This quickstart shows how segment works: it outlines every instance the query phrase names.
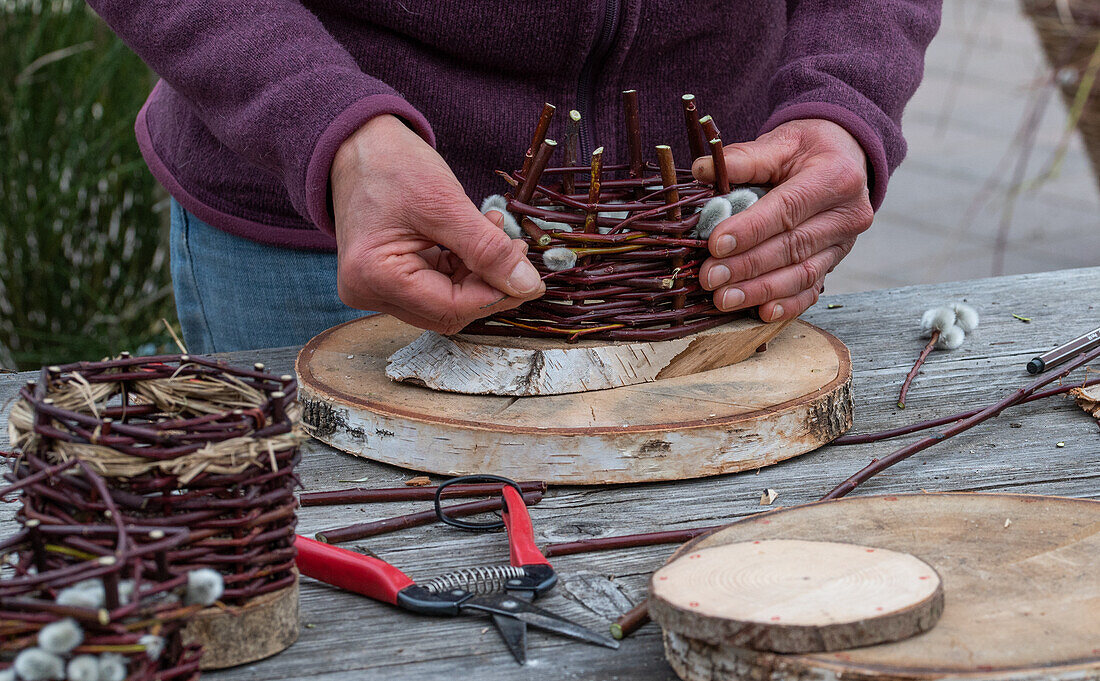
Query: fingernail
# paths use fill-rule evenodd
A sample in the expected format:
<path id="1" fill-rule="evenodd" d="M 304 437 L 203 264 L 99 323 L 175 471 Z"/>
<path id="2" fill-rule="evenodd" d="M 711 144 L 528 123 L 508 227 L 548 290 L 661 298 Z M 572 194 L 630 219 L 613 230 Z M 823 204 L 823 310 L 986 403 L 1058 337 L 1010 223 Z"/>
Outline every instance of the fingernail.
<path id="1" fill-rule="evenodd" d="M 526 295 L 534 292 L 541 286 L 541 279 L 536 269 L 525 258 L 517 264 L 508 277 L 506 284 L 510 288 L 516 293 L 520 295 Z"/>
<path id="2" fill-rule="evenodd" d="M 726 265 L 716 265 L 708 270 L 706 285 L 708 289 L 713 290 L 725 283 L 731 278 L 731 271 Z"/>
<path id="3" fill-rule="evenodd" d="M 728 288 L 720 294 L 720 301 L 718 307 L 726 311 L 730 311 L 743 303 L 745 299 L 745 293 L 737 288 Z"/>
<path id="4" fill-rule="evenodd" d="M 776 304 L 772 310 L 771 321 L 777 321 L 783 317 L 784 311 L 782 305 Z"/>
<path id="5" fill-rule="evenodd" d="M 731 235 L 721 235 L 716 242 L 716 248 L 717 252 L 714 254 L 718 257 L 724 257 L 732 254 L 736 247 L 736 239 Z"/>

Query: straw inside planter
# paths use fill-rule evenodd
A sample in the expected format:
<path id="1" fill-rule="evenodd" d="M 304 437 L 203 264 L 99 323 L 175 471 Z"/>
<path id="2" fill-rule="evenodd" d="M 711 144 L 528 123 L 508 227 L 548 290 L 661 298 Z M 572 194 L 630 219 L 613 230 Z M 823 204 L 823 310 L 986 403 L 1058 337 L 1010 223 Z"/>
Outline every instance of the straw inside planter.
<path id="1" fill-rule="evenodd" d="M 302 436 L 297 427 L 296 385 L 292 376 L 273 376 L 260 370 L 235 369 L 204 358 L 182 355 L 78 363 L 44 369 L 37 381 L 24 387 L 10 417 L 11 441 L 24 454 L 12 478 L 25 481 L 23 516 L 46 525 L 68 526 L 110 524 L 116 516 L 126 524 L 164 528 L 189 527 L 189 540 L 165 552 L 163 558 L 177 573 L 201 567 L 213 568 L 223 575 L 226 587 L 221 601 L 232 606 L 294 584 L 295 466 Z M 47 479 L 29 479 L 55 465 L 75 460 L 81 463 Z M 104 477 L 110 502 L 89 481 L 85 470 Z"/>

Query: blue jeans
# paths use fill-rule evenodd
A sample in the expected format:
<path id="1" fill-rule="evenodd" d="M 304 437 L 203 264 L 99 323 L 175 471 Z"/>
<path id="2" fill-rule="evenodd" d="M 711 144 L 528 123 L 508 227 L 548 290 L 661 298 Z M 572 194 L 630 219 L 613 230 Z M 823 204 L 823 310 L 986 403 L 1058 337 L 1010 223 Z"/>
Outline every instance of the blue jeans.
<path id="1" fill-rule="evenodd" d="M 261 244 L 226 233 L 203 222 L 172 200 L 170 245 L 171 271 L 178 315 L 188 351 L 196 353 L 224 352 L 271 347 L 299 346 L 327 328 L 367 314 L 343 305 L 337 294 L 337 261 L 334 253 L 287 249 Z"/>

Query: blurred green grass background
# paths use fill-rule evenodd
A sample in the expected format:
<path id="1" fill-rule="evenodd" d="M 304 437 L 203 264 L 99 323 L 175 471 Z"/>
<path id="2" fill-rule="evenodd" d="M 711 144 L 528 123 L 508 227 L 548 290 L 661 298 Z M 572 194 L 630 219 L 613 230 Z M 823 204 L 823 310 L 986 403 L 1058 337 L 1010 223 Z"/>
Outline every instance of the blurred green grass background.
<path id="1" fill-rule="evenodd" d="M 0 0 L 0 185 L 0 368 L 29 369 L 48 364 L 100 358 L 126 350 L 144 354 L 173 347 L 160 319 L 175 320 L 169 269 L 167 229 L 168 202 L 143 163 L 133 134 L 133 121 L 155 80 L 148 68 L 81 2 Z"/>

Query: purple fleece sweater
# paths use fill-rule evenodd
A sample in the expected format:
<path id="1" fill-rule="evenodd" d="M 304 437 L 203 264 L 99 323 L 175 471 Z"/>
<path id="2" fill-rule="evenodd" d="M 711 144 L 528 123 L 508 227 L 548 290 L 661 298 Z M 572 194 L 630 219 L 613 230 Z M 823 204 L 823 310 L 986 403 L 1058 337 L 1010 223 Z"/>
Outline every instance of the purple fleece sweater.
<path id="1" fill-rule="evenodd" d="M 702 112 L 713 115 L 727 142 L 750 140 L 792 119 L 823 118 L 845 127 L 864 146 L 872 173 L 871 200 L 876 209 L 883 199 L 889 175 L 906 153 L 899 125 L 903 107 L 921 80 L 924 51 L 939 24 L 940 0 L 625 0 L 516 2 L 512 0 L 201 0 L 88 0 L 90 4 L 162 78 L 138 116 L 135 131 L 152 173 L 185 208 L 219 229 L 265 243 L 298 248 L 334 249 L 333 222 L 328 205 L 329 172 L 337 148 L 352 132 L 375 115 L 395 114 L 441 152 L 474 201 L 504 188 L 492 171 L 517 167 L 544 101 L 583 113 L 582 154 L 603 143 L 613 159 L 626 157 L 619 92 L 633 87 L 639 91 L 644 148 L 671 143 L 680 166 L 690 164 L 678 95 L 695 93 Z"/>

